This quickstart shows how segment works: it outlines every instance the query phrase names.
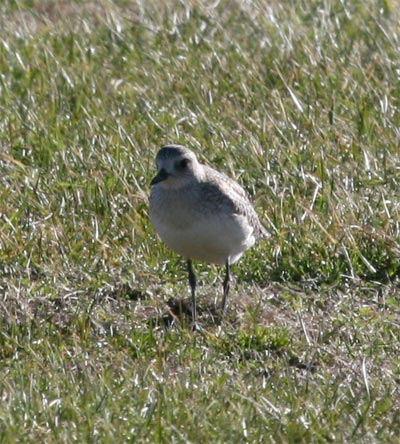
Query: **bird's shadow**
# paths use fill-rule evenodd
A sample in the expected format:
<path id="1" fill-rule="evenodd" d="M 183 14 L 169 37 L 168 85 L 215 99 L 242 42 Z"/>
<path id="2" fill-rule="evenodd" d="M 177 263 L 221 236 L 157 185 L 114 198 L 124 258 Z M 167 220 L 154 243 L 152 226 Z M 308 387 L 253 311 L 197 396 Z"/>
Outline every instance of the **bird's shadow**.
<path id="1" fill-rule="evenodd" d="M 156 319 L 152 321 L 165 328 L 171 328 L 175 326 L 192 326 L 193 322 L 192 309 L 192 305 L 191 300 L 171 297 L 166 302 L 168 310 Z M 210 302 L 204 302 L 201 306 L 197 305 L 197 316 L 201 321 L 202 324 L 211 325 L 221 325 L 224 318 L 221 309 Z"/>

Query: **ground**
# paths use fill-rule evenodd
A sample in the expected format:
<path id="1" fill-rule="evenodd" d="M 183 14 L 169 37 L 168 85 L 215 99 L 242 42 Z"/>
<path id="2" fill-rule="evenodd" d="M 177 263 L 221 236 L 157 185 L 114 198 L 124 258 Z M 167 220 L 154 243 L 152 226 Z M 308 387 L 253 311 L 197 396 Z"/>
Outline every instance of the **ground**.
<path id="1" fill-rule="evenodd" d="M 116 442 L 309 443 L 395 443 L 400 435 L 400 262 L 399 121 L 400 91 L 400 17 L 396 1 L 230 1 L 71 1 L 6 0 L 0 4 L 0 443 Z M 155 173 L 154 157 L 160 145 L 179 142 L 193 149 L 200 159 L 238 180 L 248 192 L 271 238 L 260 242 L 235 265 L 226 319 L 220 325 L 216 308 L 221 299 L 223 269 L 196 262 L 199 284 L 199 333 L 190 330 L 190 297 L 184 261 L 166 248 L 157 238 L 148 218 L 149 184 Z"/>

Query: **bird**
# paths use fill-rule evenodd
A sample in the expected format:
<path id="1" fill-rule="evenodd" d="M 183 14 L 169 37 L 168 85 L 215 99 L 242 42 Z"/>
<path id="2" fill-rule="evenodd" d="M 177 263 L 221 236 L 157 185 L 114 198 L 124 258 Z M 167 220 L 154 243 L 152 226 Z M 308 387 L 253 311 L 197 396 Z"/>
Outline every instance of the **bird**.
<path id="1" fill-rule="evenodd" d="M 223 282 L 223 294 L 221 307 L 223 319 L 226 309 L 226 303 L 230 287 L 230 266 L 238 261 L 247 249 L 252 247 L 257 240 L 268 235 L 245 191 L 235 180 L 207 165 L 200 163 L 194 152 L 182 145 L 172 144 L 161 147 L 156 156 L 157 173 L 150 183 L 151 187 L 149 203 L 149 214 L 152 224 L 161 240 L 171 249 L 186 259 L 189 283 L 191 291 L 192 311 L 192 322 L 195 330 L 197 325 L 196 290 L 197 281 L 192 262 L 194 260 L 217 264 L 225 265 L 225 276 Z"/>

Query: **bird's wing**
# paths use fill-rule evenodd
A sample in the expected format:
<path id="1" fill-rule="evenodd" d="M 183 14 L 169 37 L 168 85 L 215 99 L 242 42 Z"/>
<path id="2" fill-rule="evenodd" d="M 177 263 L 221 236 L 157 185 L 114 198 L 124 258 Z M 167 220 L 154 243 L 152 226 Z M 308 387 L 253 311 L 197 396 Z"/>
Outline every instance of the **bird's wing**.
<path id="1" fill-rule="evenodd" d="M 254 229 L 254 233 L 256 237 L 261 237 L 268 236 L 268 232 L 262 225 L 259 220 L 258 216 L 244 189 L 235 181 L 224 174 L 217 171 L 209 167 L 204 166 L 204 170 L 207 178 L 201 185 L 204 196 L 204 202 L 209 202 L 214 208 L 216 204 L 225 208 L 235 214 L 238 214 L 246 217 L 249 223 Z"/>

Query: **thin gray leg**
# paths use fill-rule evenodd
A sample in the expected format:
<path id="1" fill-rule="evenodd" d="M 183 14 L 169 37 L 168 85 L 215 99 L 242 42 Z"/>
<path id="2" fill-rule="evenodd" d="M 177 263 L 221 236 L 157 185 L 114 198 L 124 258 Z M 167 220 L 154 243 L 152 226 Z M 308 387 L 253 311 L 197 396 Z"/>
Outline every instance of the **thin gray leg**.
<path id="1" fill-rule="evenodd" d="M 192 262 L 189 258 L 187 261 L 188 272 L 189 278 L 189 283 L 191 288 L 192 302 L 192 321 L 194 326 L 196 326 L 197 315 L 196 314 L 196 298 L 195 294 L 196 288 L 196 276 L 193 269 Z"/>
<path id="2" fill-rule="evenodd" d="M 222 316 L 226 315 L 225 314 L 226 308 L 226 302 L 230 287 L 230 264 L 229 257 L 226 262 L 226 266 L 225 277 L 223 283 L 223 291 L 222 308 Z"/>

